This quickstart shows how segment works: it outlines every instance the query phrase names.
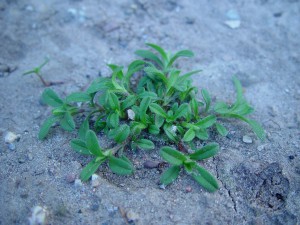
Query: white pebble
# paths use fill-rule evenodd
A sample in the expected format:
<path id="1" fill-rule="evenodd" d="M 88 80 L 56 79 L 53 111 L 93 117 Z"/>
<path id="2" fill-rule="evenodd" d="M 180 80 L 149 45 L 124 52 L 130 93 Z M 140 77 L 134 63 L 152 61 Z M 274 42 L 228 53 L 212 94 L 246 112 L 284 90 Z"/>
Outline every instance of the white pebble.
<path id="1" fill-rule="evenodd" d="M 32 214 L 30 218 L 29 216 L 29 224 L 32 225 L 42 225 L 46 224 L 47 217 L 48 213 L 46 208 L 44 207 L 39 206 L 35 206 L 32 210 Z"/>
<path id="2" fill-rule="evenodd" d="M 251 144 L 253 141 L 250 136 L 246 135 L 244 135 L 242 139 L 244 143 Z"/>
<path id="3" fill-rule="evenodd" d="M 5 134 L 5 138 L 4 136 L 5 143 L 11 143 L 19 139 L 20 137 L 20 135 L 16 135 L 15 133 L 9 131 Z"/>

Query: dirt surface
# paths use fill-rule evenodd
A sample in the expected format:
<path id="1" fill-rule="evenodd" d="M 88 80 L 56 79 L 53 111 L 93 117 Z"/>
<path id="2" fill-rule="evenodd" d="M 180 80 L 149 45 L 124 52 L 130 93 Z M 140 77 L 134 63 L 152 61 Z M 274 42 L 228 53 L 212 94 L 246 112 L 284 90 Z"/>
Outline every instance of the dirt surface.
<path id="1" fill-rule="evenodd" d="M 1 0 L 0 5 L 0 163 L 0 224 L 28 224 L 34 207 L 40 206 L 47 219 L 46 224 L 258 224 L 298 224 L 300 220 L 300 142 L 300 2 L 296 0 L 267 0 L 233 1 L 200 0 L 160 1 L 128 0 L 117 1 L 75 0 L 62 1 L 54 0 L 45 1 L 31 0 Z M 62 96 L 85 87 L 96 77 L 110 75 L 105 63 L 113 63 L 126 66 L 133 59 L 135 50 L 145 48 L 144 42 L 156 43 L 169 50 L 192 49 L 197 57 L 189 60 L 180 60 L 179 64 L 184 70 L 203 69 L 202 74 L 194 76 L 194 86 L 207 88 L 214 98 L 231 102 L 235 97 L 231 77 L 235 73 L 243 84 L 246 98 L 256 110 L 252 117 L 263 124 L 267 134 L 266 142 L 259 141 L 246 124 L 235 121 L 226 125 L 231 130 L 227 137 L 217 137 L 216 141 L 222 146 L 218 155 L 204 164 L 219 180 L 220 190 L 213 194 L 206 192 L 185 174 L 181 174 L 179 180 L 162 190 L 157 183 L 160 175 L 158 169 L 147 169 L 142 166 L 145 161 L 159 159 L 157 149 L 149 154 L 141 151 L 135 153 L 131 156 L 137 169 L 132 177 L 120 177 L 109 172 L 106 167 L 100 167 L 98 184 L 73 182 L 89 159 L 74 152 L 68 143 L 76 134 L 54 129 L 45 141 L 38 141 L 37 136 L 40 125 L 50 113 L 50 108 L 40 103 L 40 96 L 44 88 L 36 76 L 22 76 L 23 72 L 41 64 L 46 56 L 50 58 L 50 63 L 43 68 L 45 80 L 65 82 L 52 87 Z M 20 136 L 10 144 L 4 143 L 9 131 Z M 242 138 L 245 134 L 251 137 L 252 143 L 244 143 Z"/>

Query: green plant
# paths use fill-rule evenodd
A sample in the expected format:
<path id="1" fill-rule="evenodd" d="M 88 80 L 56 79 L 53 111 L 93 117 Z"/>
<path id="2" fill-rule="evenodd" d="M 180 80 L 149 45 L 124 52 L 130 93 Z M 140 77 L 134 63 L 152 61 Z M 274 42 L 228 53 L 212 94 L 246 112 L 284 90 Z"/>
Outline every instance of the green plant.
<path id="1" fill-rule="evenodd" d="M 35 74 L 38 77 L 45 87 L 47 87 L 58 84 L 62 84 L 64 82 L 53 82 L 49 81 L 51 82 L 45 81 L 45 80 L 42 76 L 41 71 L 43 67 L 47 64 L 48 64 L 49 60 L 47 57 L 44 62 L 40 65 L 36 67 L 31 70 L 24 72 L 23 75 Z"/>
<path id="2" fill-rule="evenodd" d="M 172 144 L 174 148 L 166 146 L 160 149 L 160 154 L 164 160 L 172 165 L 162 174 L 160 182 L 165 185 L 172 183 L 177 177 L 182 167 L 197 182 L 206 189 L 212 192 L 218 189 L 218 184 L 215 178 L 196 162 L 213 156 L 219 151 L 219 145 L 215 143 L 209 143 L 196 150 L 192 142 L 196 139 L 207 142 L 209 138 L 210 131 L 214 129 L 221 135 L 226 136 L 228 132 L 221 122 L 223 118 L 233 118 L 242 120 L 250 125 L 259 138 L 264 139 L 264 131 L 258 123 L 246 117 L 254 110 L 244 99 L 240 82 L 234 76 L 233 80 L 237 91 L 237 97 L 235 103 L 231 105 L 221 102 L 216 103 L 214 107 L 211 107 L 211 98 L 207 90 L 201 90 L 203 101 L 196 99 L 198 89 L 193 86 L 190 77 L 201 70 L 196 70 L 181 75 L 181 71 L 173 65 L 179 57 L 192 57 L 193 53 L 188 50 L 179 51 L 175 54 L 168 53 L 159 46 L 152 44 L 148 44 L 158 55 L 148 50 L 139 50 L 135 53 L 144 60 L 136 60 L 131 63 L 126 71 L 120 66 L 112 64 L 108 65 L 113 70 L 110 78 L 99 77 L 88 87 L 86 91 L 73 93 L 62 99 L 52 90 L 48 88 L 42 94 L 43 101 L 53 107 L 52 116 L 43 123 L 39 135 L 39 139 L 44 139 L 53 123 L 59 123 L 64 130 L 71 131 L 75 129 L 74 117 L 78 115 L 84 119 L 78 131 L 78 138 L 71 140 L 70 144 L 75 151 L 82 154 L 95 156 L 93 160 L 84 168 L 81 174 L 81 180 L 88 180 L 103 162 L 108 161 L 108 166 L 117 174 L 126 175 L 134 172 L 134 168 L 131 162 L 125 155 L 132 149 L 138 149 L 151 150 L 155 148 L 155 144 L 150 140 L 152 135 L 160 135 Z M 104 149 L 99 146 L 96 133 L 101 131 L 116 143 L 112 148 Z M 139 75 L 137 85 L 133 85 L 133 74 Z M 75 103 L 82 102 L 79 108 Z"/>

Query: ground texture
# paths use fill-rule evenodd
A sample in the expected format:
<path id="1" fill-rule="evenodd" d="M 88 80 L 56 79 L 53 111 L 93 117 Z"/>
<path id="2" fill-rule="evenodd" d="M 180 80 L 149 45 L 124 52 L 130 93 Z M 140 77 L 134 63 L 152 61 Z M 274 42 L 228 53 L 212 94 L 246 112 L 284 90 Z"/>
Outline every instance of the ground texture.
<path id="1" fill-rule="evenodd" d="M 11 0 L 1 0 L 0 5 L 0 178 L 0 224 L 28 224 L 34 206 L 42 206 L 47 215 L 47 224 L 238 224 L 298 224 L 300 220 L 300 129 L 300 2 L 296 0 L 261 0 L 239 1 L 196 0 L 164 1 L 124 0 L 120 1 L 72 0 L 65 1 Z M 194 84 L 200 89 L 205 87 L 217 99 L 229 102 L 235 98 L 231 77 L 236 74 L 243 84 L 246 98 L 256 110 L 252 117 L 264 125 L 268 138 L 263 142 L 259 141 L 245 123 L 233 122 L 228 125 L 230 132 L 227 137 L 216 137 L 222 149 L 218 155 L 204 164 L 218 178 L 221 188 L 214 195 L 205 191 L 183 173 L 180 179 L 165 189 L 161 189 L 157 183 L 160 175 L 158 170 L 144 168 L 143 163 L 147 160 L 159 160 L 157 149 L 149 154 L 139 151 L 133 154 L 132 158 L 137 170 L 132 177 L 121 177 L 111 174 L 105 166 L 98 171 L 99 183 L 93 187 L 91 183 L 78 184 L 73 182 L 89 159 L 74 152 L 69 145 L 69 140 L 75 137 L 75 133 L 66 133 L 57 128 L 53 130 L 45 141 L 38 141 L 37 136 L 40 125 L 50 113 L 50 108 L 40 103 L 40 96 L 44 88 L 35 76 L 22 76 L 23 72 L 40 64 L 48 56 L 51 62 L 42 70 L 46 80 L 65 82 L 52 87 L 62 96 L 83 89 L 96 77 L 110 75 L 106 63 L 113 63 L 126 66 L 135 57 L 133 53 L 136 49 L 145 48 L 144 42 L 156 43 L 169 50 L 192 49 L 196 56 L 192 59 L 179 61 L 182 70 L 203 69 L 202 73 L 193 77 Z M 19 140 L 9 144 L 4 141 L 9 131 L 20 136 Z M 245 143 L 241 138 L 246 135 L 250 136 L 252 143 Z"/>

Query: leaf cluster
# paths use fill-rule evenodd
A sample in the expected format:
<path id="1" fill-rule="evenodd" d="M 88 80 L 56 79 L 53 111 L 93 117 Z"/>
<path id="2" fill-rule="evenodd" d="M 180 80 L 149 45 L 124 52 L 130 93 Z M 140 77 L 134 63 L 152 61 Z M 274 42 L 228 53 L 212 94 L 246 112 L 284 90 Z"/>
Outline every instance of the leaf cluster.
<path id="1" fill-rule="evenodd" d="M 94 173 L 103 162 L 107 161 L 109 166 L 114 173 L 125 175 L 133 173 L 134 169 L 132 164 L 126 156 L 128 151 L 137 149 L 150 150 L 155 149 L 155 143 L 148 138 L 153 135 L 160 136 L 176 147 L 176 149 L 168 146 L 160 148 L 160 156 L 172 166 L 161 175 L 161 183 L 166 185 L 172 183 L 178 176 L 182 168 L 196 181 L 203 187 L 211 192 L 218 189 L 218 183 L 212 175 L 199 165 L 198 161 L 212 157 L 218 152 L 219 146 L 215 143 L 210 143 L 197 150 L 193 146 L 194 140 L 208 141 L 212 130 L 216 130 L 221 136 L 226 136 L 228 132 L 222 122 L 223 118 L 232 118 L 242 120 L 250 125 L 259 138 L 264 139 L 264 132 L 260 124 L 246 117 L 254 111 L 244 98 L 241 84 L 235 76 L 233 79 L 237 94 L 236 102 L 231 105 L 218 101 L 213 108 L 209 92 L 205 89 L 201 90 L 202 100 L 197 99 L 198 89 L 192 85 L 191 76 L 202 70 L 195 70 L 184 74 L 173 64 L 177 59 L 183 57 L 191 57 L 195 54 L 188 50 L 183 50 L 173 54 L 167 52 L 159 46 L 151 43 L 147 44 L 152 50 L 139 50 L 135 52 L 143 60 L 135 60 L 125 69 L 121 66 L 113 64 L 108 65 L 112 72 L 109 78 L 100 77 L 94 80 L 90 86 L 84 91 L 70 94 L 64 99 L 60 98 L 52 89 L 46 88 L 42 95 L 44 102 L 53 107 L 52 114 L 42 125 L 39 135 L 39 139 L 44 139 L 54 123 L 58 123 L 65 131 L 73 131 L 76 127 L 74 117 L 78 116 L 85 118 L 78 131 L 78 138 L 71 141 L 72 148 L 79 153 L 87 155 L 93 155 L 94 159 L 84 168 L 81 174 L 81 180 L 87 180 Z M 103 132 L 107 137 L 115 142 L 115 146 L 108 149 L 102 149 L 99 145 L 96 133 Z M 194 151 L 184 151 L 179 147 L 183 144 Z M 136 86 L 132 81 L 134 74 L 138 77 Z"/>

